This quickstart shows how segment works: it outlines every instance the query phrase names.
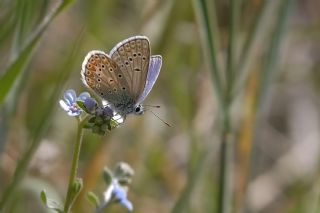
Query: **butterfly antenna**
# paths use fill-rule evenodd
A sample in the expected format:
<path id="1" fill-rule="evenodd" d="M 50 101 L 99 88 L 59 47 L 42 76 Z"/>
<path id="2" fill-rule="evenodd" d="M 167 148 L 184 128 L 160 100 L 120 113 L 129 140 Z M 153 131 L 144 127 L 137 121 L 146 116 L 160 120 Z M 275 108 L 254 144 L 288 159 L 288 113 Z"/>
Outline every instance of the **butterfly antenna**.
<path id="1" fill-rule="evenodd" d="M 160 120 L 169 127 L 173 127 L 168 123 L 166 122 L 162 119 L 156 114 L 152 111 L 150 109 L 146 109 L 146 111 L 149 111 Z M 160 107 L 160 106 L 159 105 L 159 107 Z"/>
<path id="2" fill-rule="evenodd" d="M 158 105 L 146 105 L 144 104 L 143 106 L 156 108 L 160 108 L 160 106 Z"/>

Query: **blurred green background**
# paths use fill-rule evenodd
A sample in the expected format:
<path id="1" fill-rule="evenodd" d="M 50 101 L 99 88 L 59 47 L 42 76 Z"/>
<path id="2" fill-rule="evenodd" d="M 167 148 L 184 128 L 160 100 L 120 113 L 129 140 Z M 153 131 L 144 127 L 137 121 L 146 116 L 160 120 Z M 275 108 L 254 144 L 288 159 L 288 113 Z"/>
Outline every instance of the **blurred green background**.
<path id="1" fill-rule="evenodd" d="M 136 212 L 216 212 L 220 186 L 219 171 L 223 128 L 221 111 L 210 70 L 210 57 L 206 51 L 205 26 L 201 20 L 202 10 L 197 9 L 198 1 L 166 0 L 63 1 L 35 0 L 31 2 L 22 0 L 0 0 L 0 194 L 3 199 L 12 180 L 17 180 L 14 191 L 6 203 L 5 212 L 50 212 L 40 203 L 39 192 L 45 188 L 49 196 L 63 201 L 66 193 L 77 124 L 76 120 L 66 115 L 58 103 L 66 89 L 73 88 L 79 93 L 87 90 L 80 81 L 80 72 L 83 59 L 90 50 L 96 49 L 108 52 L 121 40 L 136 35 L 146 35 L 150 38 L 152 54 L 160 54 L 163 58 L 163 66 L 159 77 L 145 104 L 162 106 L 153 111 L 173 127 L 168 127 L 148 111 L 142 116 L 129 116 L 123 125 L 101 138 L 86 130 L 81 153 L 79 175 L 84 180 L 84 190 L 75 204 L 74 212 L 95 212 L 84 196 L 89 190 L 101 195 L 106 188 L 101 175 L 104 165 L 113 168 L 119 160 L 129 163 L 136 172 L 128 195 L 133 204 Z M 231 165 L 228 169 L 232 197 L 230 205 L 232 212 L 304 212 L 320 212 L 320 98 L 319 94 L 320 86 L 320 2 L 316 0 L 246 0 L 240 1 L 235 38 L 234 94 L 230 112 L 230 122 L 233 145 Z M 227 64 L 230 33 L 230 2 L 222 0 L 208 1 L 206 7 L 213 33 L 218 67 L 223 81 Z M 128 212 L 123 206 L 113 206 L 109 212 Z M 282 16 L 281 8 L 290 3 L 287 17 Z M 281 21 L 285 22 L 279 31 L 275 30 Z M 18 174 L 15 170 L 19 164 L 22 168 Z M 248 55 L 247 60 L 242 59 L 247 49 Z M 252 42 L 252 46 L 246 46 L 248 40 Z"/>

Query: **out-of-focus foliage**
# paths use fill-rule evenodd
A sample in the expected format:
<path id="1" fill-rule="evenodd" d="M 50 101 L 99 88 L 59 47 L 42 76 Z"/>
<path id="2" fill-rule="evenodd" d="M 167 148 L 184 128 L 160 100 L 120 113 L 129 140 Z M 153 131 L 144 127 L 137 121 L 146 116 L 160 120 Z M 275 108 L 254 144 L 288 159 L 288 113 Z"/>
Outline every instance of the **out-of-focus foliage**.
<path id="1" fill-rule="evenodd" d="M 58 11 L 28 51 L 23 52 L 39 28 L 62 2 L 58 1 L 37 0 L 31 1 L 18 0 L 14 1 L 0 0 L 0 79 L 6 80 L 0 84 L 0 100 L 3 95 L 0 116 L 0 200 L 11 182 L 17 165 L 25 169 L 18 176 L 17 186 L 6 206 L 6 212 L 48 212 L 41 204 L 39 195 L 43 188 L 56 200 L 64 200 L 66 193 L 76 129 L 76 121 L 70 117 L 58 106 L 65 89 L 73 88 L 80 93 L 87 90 L 82 84 L 80 78 L 81 64 L 88 51 L 95 49 L 109 52 L 117 42 L 134 35 L 145 35 L 150 38 L 152 54 L 160 54 L 163 58 L 163 66 L 158 79 L 145 104 L 162 106 L 151 110 L 173 126 L 168 127 L 148 111 L 142 116 L 128 116 L 124 124 L 102 137 L 85 130 L 80 162 L 79 174 L 83 179 L 83 189 L 74 206 L 74 212 L 93 212 L 94 208 L 87 200 L 87 192 L 94 191 L 101 196 L 106 187 L 101 173 L 104 167 L 114 165 L 120 161 L 128 162 L 135 171 L 128 196 L 136 212 L 169 212 L 187 208 L 189 212 L 215 212 L 218 186 L 219 148 L 221 141 L 221 126 L 219 110 L 209 67 L 208 59 L 203 50 L 203 29 L 196 14 L 195 1 L 173 0 L 128 0 L 63 1 L 68 7 Z M 263 15 L 263 23 L 257 27 L 257 36 L 249 60 L 235 68 L 235 72 L 247 72 L 244 83 L 235 88 L 235 100 L 231 108 L 232 126 L 234 131 L 235 157 L 233 168 L 234 182 L 235 212 L 282 212 L 320 212 L 320 115 L 320 72 L 320 2 L 316 0 L 296 0 L 289 15 L 276 59 L 277 63 L 272 68 L 272 77 L 265 82 L 262 73 L 265 68 L 272 38 L 272 29 L 277 26 L 279 9 L 283 0 L 243 0 L 241 6 L 238 30 L 235 36 L 237 46 L 236 59 L 242 59 L 246 40 L 252 33 L 252 27 L 259 14 Z M 220 70 L 225 69 L 229 31 L 229 18 L 230 6 L 227 0 L 215 0 L 215 6 L 208 0 L 209 14 L 217 48 L 217 62 Z M 267 88 L 262 100 L 257 100 L 262 82 Z M 125 208 L 114 205 L 110 212 L 127 212 Z M 12 69 L 12 64 L 17 60 L 22 60 Z M 5 77 L 9 71 L 14 73 L 10 78 Z M 260 9 L 268 1 L 265 11 Z"/>

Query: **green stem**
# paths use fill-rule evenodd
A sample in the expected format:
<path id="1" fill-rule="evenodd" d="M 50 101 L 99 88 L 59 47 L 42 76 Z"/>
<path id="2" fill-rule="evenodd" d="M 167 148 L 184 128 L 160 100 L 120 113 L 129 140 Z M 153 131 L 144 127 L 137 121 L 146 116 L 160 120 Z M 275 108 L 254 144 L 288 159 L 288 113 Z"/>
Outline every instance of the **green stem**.
<path id="1" fill-rule="evenodd" d="M 73 196 L 73 190 L 74 182 L 76 181 L 77 175 L 78 165 L 81 148 L 83 135 L 83 126 L 84 122 L 79 119 L 78 120 L 78 126 L 76 142 L 74 149 L 73 157 L 72 161 L 72 165 L 70 173 L 68 188 L 66 199 L 64 207 L 64 212 L 66 213 L 70 212 L 71 207 L 74 200 L 72 194 Z"/>
<path id="2" fill-rule="evenodd" d="M 230 116 L 229 109 L 226 109 L 223 117 L 223 124 L 222 139 L 220 151 L 220 155 L 219 180 L 218 197 L 217 208 L 217 212 L 222 213 L 230 212 L 230 208 L 232 204 L 232 197 L 231 186 L 233 178 L 232 174 L 233 164 L 233 155 L 234 143 L 232 130 L 230 124 Z"/>
<path id="3" fill-rule="evenodd" d="M 208 55 L 209 65 L 210 67 L 212 80 L 215 91 L 220 109 L 224 109 L 223 102 L 224 104 L 223 97 L 223 84 L 222 79 L 219 73 L 219 70 L 217 62 L 217 56 L 216 49 L 214 44 L 215 38 L 218 34 L 218 32 L 213 32 L 212 34 L 212 31 L 209 19 L 208 8 L 207 4 L 205 0 L 193 0 L 194 4 L 195 11 L 202 26 L 203 32 L 205 37 L 204 40 L 207 43 L 203 43 L 203 48 L 205 51 L 205 55 Z"/>
<path id="4" fill-rule="evenodd" d="M 265 33 L 266 29 L 266 21 L 269 19 L 266 19 L 269 11 L 270 11 L 271 7 L 274 3 L 274 1 L 270 1 L 267 0 L 263 1 L 261 6 L 254 19 L 256 19 L 255 20 L 246 40 L 241 52 L 240 58 L 237 65 L 239 73 L 237 82 L 234 83 L 237 84 L 233 87 L 232 94 L 234 96 L 236 96 L 239 92 L 248 78 L 248 76 L 250 73 L 250 69 L 246 68 L 248 64 L 252 63 L 252 60 L 254 60 L 253 53 L 254 55 L 254 48 L 258 40 L 261 40 L 262 35 L 267 34 Z"/>
<path id="5" fill-rule="evenodd" d="M 262 106 L 264 100 L 270 85 L 275 76 L 279 70 L 277 67 L 280 52 L 280 48 L 283 42 L 282 42 L 285 34 L 288 20 L 291 10 L 294 4 L 295 0 L 284 0 L 280 6 L 279 14 L 272 37 L 270 43 L 270 47 L 266 56 L 265 62 L 264 66 L 262 70 L 260 87 L 257 102 L 258 106 Z"/>
<path id="6" fill-rule="evenodd" d="M 231 93 L 235 76 L 235 71 L 236 51 L 236 42 L 237 30 L 239 15 L 240 6 L 239 5 L 240 0 L 231 0 L 231 9 L 230 16 L 229 33 L 228 52 L 227 56 L 226 73 L 226 85 L 227 85 L 225 97 L 227 99 L 225 100 L 226 104 L 230 102 L 231 97 Z"/>
<path id="7" fill-rule="evenodd" d="M 223 116 L 222 123 L 223 121 L 222 138 L 220 153 L 219 186 L 218 193 L 218 197 L 217 212 L 222 213 L 226 213 L 230 212 L 230 208 L 232 204 L 233 200 L 232 191 L 233 175 L 232 170 L 234 158 L 233 157 L 233 150 L 234 142 L 232 129 L 231 122 L 231 118 L 230 114 L 232 102 L 232 90 L 234 86 L 235 73 L 236 45 L 236 39 L 238 22 L 239 18 L 240 8 L 240 0 L 230 0 L 231 9 L 230 13 L 229 36 L 229 42 L 227 59 L 226 70 L 226 89 L 224 95 L 224 109 L 222 109 Z"/>

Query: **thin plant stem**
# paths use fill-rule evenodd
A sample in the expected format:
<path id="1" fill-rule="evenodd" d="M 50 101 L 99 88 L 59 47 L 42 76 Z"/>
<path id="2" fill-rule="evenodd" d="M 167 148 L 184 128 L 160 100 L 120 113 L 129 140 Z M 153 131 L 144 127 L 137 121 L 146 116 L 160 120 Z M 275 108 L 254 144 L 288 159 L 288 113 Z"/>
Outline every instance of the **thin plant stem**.
<path id="1" fill-rule="evenodd" d="M 280 5 L 280 9 L 278 19 L 271 39 L 270 46 L 262 72 L 261 79 L 261 83 L 260 90 L 258 96 L 258 108 L 262 103 L 269 87 L 270 83 L 274 77 L 275 74 L 278 69 L 276 69 L 278 62 L 279 57 L 280 49 L 284 36 L 290 12 L 295 0 L 283 0 L 282 4 Z"/>
<path id="2" fill-rule="evenodd" d="M 226 89 L 224 95 L 224 110 L 222 110 L 223 116 L 222 120 L 223 124 L 222 129 L 222 137 L 220 153 L 220 157 L 219 182 L 218 195 L 217 212 L 222 213 L 226 213 L 230 212 L 230 209 L 233 202 L 233 196 L 232 190 L 233 176 L 232 169 L 233 171 L 234 153 L 234 141 L 230 115 L 232 100 L 231 94 L 234 83 L 235 76 L 236 42 L 237 29 L 239 17 L 240 9 L 240 0 L 230 0 L 231 9 L 230 13 L 229 36 L 229 42 L 226 66 Z"/>
<path id="3" fill-rule="evenodd" d="M 220 151 L 220 159 L 219 176 L 219 180 L 218 178 L 219 184 L 217 201 L 217 212 L 222 213 L 230 212 L 230 208 L 232 204 L 232 196 L 231 189 L 232 189 L 231 185 L 233 178 L 232 179 L 233 172 L 232 174 L 233 166 L 234 145 L 233 142 L 234 142 L 232 134 L 229 127 L 226 126 L 224 131 L 222 133 L 222 139 Z M 226 123 L 225 125 L 230 125 Z"/>
<path id="4" fill-rule="evenodd" d="M 205 43 L 203 43 L 203 46 L 205 51 L 205 55 L 208 55 L 209 65 L 210 67 L 212 80 L 215 91 L 220 109 L 224 110 L 223 102 L 224 104 L 223 97 L 223 86 L 221 77 L 219 73 L 217 61 L 217 58 L 216 49 L 214 44 L 215 36 L 219 33 L 217 32 L 212 33 L 212 30 L 210 24 L 208 10 L 207 12 L 208 7 L 206 3 L 206 0 L 193 0 L 195 11 L 197 16 L 199 20 L 202 25 L 202 29 L 204 30 L 204 39 Z"/>
<path id="5" fill-rule="evenodd" d="M 71 207 L 74 200 L 72 194 L 73 196 L 73 187 L 76 180 L 77 176 L 78 165 L 81 148 L 83 135 L 83 126 L 84 122 L 80 121 L 79 117 L 78 119 L 78 126 L 76 142 L 74 147 L 74 151 L 72 160 L 72 164 L 70 174 L 68 188 L 66 199 L 64 207 L 64 212 L 66 213 L 70 212 Z"/>
<path id="6" fill-rule="evenodd" d="M 274 2 L 275 1 L 269 0 L 264 0 L 255 18 L 254 17 L 255 20 L 246 40 L 242 49 L 239 61 L 238 60 L 237 68 L 239 72 L 238 78 L 239 76 L 239 78 L 237 82 L 235 82 L 235 87 L 233 88 L 232 95 L 235 96 L 246 81 L 248 78 L 249 73 L 250 73 L 248 68 L 247 70 L 247 65 L 250 64 L 250 60 L 252 61 L 253 57 L 254 47 L 260 34 L 261 35 L 266 29 L 265 24 L 264 24 L 266 20 L 268 12 Z"/>
<path id="7" fill-rule="evenodd" d="M 227 56 L 226 73 L 226 85 L 227 85 L 225 97 L 226 98 L 225 102 L 227 104 L 231 103 L 231 93 L 233 86 L 235 75 L 235 71 L 236 51 L 236 45 L 237 27 L 238 23 L 237 22 L 239 18 L 239 8 L 240 10 L 239 4 L 240 0 L 231 0 L 231 11 L 230 16 L 229 33 L 229 37 L 228 52 Z"/>

